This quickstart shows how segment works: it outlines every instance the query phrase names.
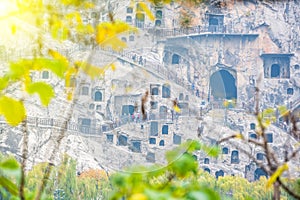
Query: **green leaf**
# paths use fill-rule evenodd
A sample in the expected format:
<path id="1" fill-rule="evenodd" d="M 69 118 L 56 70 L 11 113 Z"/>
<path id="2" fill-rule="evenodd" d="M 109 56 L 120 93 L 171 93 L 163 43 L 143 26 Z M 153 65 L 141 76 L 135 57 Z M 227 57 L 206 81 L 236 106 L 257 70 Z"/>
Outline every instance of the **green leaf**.
<path id="1" fill-rule="evenodd" d="M 16 160 L 12 158 L 9 158 L 1 162 L 0 163 L 0 168 L 5 170 L 9 169 L 7 170 L 18 170 L 20 169 L 20 165 L 19 164 Z"/>
<path id="2" fill-rule="evenodd" d="M 220 147 L 216 145 L 212 146 L 202 145 L 201 150 L 202 150 L 208 154 L 206 155 L 213 157 L 217 157 L 219 155 L 220 151 Z"/>
<path id="3" fill-rule="evenodd" d="M 208 153 L 209 156 L 213 157 L 217 157 L 219 155 L 220 151 L 220 147 L 216 145 L 212 147 L 210 147 L 210 151 Z"/>
<path id="4" fill-rule="evenodd" d="M 19 124 L 21 122 L 26 118 L 26 114 L 24 105 L 22 101 L 19 101 L 12 98 L 6 96 L 2 96 L 1 98 L 0 96 L 0 114 L 4 116 L 6 120 L 10 125 L 15 126 Z"/>
<path id="5" fill-rule="evenodd" d="M 165 168 L 162 166 L 157 164 L 149 167 L 148 168 L 148 176 L 154 178 L 152 177 L 157 177 L 163 175 L 165 172 Z"/>
<path id="6" fill-rule="evenodd" d="M 112 184 L 116 186 L 117 187 L 126 187 L 127 180 L 128 176 L 126 176 L 126 174 L 119 172 L 121 173 L 118 173 L 112 176 Z"/>
<path id="7" fill-rule="evenodd" d="M 0 171 L 7 176 L 12 176 L 18 180 L 19 180 L 21 176 L 21 172 L 19 163 L 13 158 L 8 158 L 1 162 L 0 163 Z"/>
<path id="8" fill-rule="evenodd" d="M 197 171 L 198 165 L 194 158 L 191 154 L 187 153 L 184 153 L 184 154 L 174 161 L 174 162 L 168 167 L 175 172 L 178 177 L 184 177 L 191 172 L 196 173 Z"/>
<path id="9" fill-rule="evenodd" d="M 3 187 L 9 192 L 13 195 L 16 195 L 14 196 L 18 195 L 18 187 L 11 181 L 7 178 L 1 175 L 0 176 L 0 185 Z"/>
<path id="10" fill-rule="evenodd" d="M 153 198 L 153 200 L 166 199 L 170 199 L 171 197 L 171 193 L 168 191 L 159 191 L 150 189 L 146 189 L 145 191 L 145 195 L 149 198 L 148 199 L 152 200 Z"/>
<path id="11" fill-rule="evenodd" d="M 48 84 L 44 82 L 36 82 L 31 84 L 27 87 L 27 91 L 30 95 L 31 94 L 37 93 L 39 95 L 41 102 L 44 106 L 47 106 L 52 98 L 54 97 L 54 91 L 52 87 Z"/>
<path id="12" fill-rule="evenodd" d="M 166 160 L 167 158 L 168 163 L 170 163 L 179 158 L 185 151 L 185 150 L 179 147 L 177 148 L 173 149 L 175 150 L 167 151 L 166 154 Z"/>
<path id="13" fill-rule="evenodd" d="M 0 183 L 0 194 L 1 194 L 3 199 L 9 199 L 10 194 L 8 192 Z"/>
<path id="14" fill-rule="evenodd" d="M 195 140 L 190 140 L 192 141 L 189 141 L 186 143 L 187 147 L 187 152 L 191 152 L 190 153 L 201 149 L 201 144 L 200 142 Z"/>
<path id="15" fill-rule="evenodd" d="M 188 194 L 188 198 L 186 199 L 193 200 L 219 200 L 220 198 L 220 196 L 214 191 L 208 188 L 204 188 L 198 191 L 193 191 Z"/>
<path id="16" fill-rule="evenodd" d="M 36 194 L 34 193 L 37 191 L 26 191 L 25 195 L 25 199 L 28 200 L 34 200 Z M 41 199 L 45 199 L 43 200 L 47 199 L 47 197 L 43 192 L 42 197 Z"/>

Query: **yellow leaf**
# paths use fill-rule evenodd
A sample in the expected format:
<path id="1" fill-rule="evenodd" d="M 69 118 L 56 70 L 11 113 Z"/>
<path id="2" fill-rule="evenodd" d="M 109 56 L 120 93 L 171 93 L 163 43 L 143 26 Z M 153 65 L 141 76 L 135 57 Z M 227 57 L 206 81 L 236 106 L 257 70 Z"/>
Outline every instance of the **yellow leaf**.
<path id="1" fill-rule="evenodd" d="M 66 63 L 67 65 L 68 61 L 67 58 L 62 55 L 58 52 L 54 50 L 50 49 L 49 48 L 48 52 L 52 57 L 58 60 L 60 60 Z"/>
<path id="2" fill-rule="evenodd" d="M 107 40 L 103 41 L 101 46 L 110 46 L 113 50 L 118 51 L 119 51 L 125 48 L 126 47 L 126 43 L 118 38 L 116 37 L 113 37 L 109 38 Z"/>
<path id="3" fill-rule="evenodd" d="M 111 66 L 111 70 L 114 71 L 116 70 L 116 68 L 115 64 L 114 64 L 109 65 Z"/>
<path id="4" fill-rule="evenodd" d="M 100 24 L 97 26 L 97 30 L 96 41 L 99 43 L 97 44 L 102 44 L 106 39 L 110 37 L 115 36 L 115 33 L 113 31 L 112 24 L 108 22 L 104 22 Z"/>
<path id="5" fill-rule="evenodd" d="M 6 76 L 2 77 L 0 79 L 0 91 L 7 87 L 9 82 L 9 78 Z"/>
<path id="6" fill-rule="evenodd" d="M 128 93 L 131 91 L 132 91 L 132 87 L 131 86 L 127 86 L 125 89 L 125 92 Z"/>
<path id="7" fill-rule="evenodd" d="M 15 35 L 17 29 L 15 24 L 13 24 L 12 26 L 11 24 L 11 29 L 12 35 Z"/>
<path id="8" fill-rule="evenodd" d="M 136 31 L 137 29 L 132 27 L 126 23 L 121 21 L 114 21 L 113 23 L 111 22 L 105 22 L 101 23 L 97 26 L 96 41 L 100 46 L 111 46 L 112 48 L 117 50 L 122 48 L 126 47 L 126 43 L 125 43 L 118 38 L 117 37 L 119 34 L 130 31 Z"/>
<path id="9" fill-rule="evenodd" d="M 81 23 L 79 23 L 76 27 L 76 29 L 77 33 L 82 34 L 93 34 L 95 31 L 93 26 L 89 24 L 85 25 Z"/>
<path id="10" fill-rule="evenodd" d="M 239 139 L 243 139 L 245 137 L 241 134 L 237 134 L 236 133 L 235 138 Z"/>
<path id="11" fill-rule="evenodd" d="M 24 76 L 24 74 L 28 73 L 29 69 L 29 67 L 25 64 L 28 64 L 22 61 L 24 60 L 20 60 L 20 61 L 12 63 L 10 63 L 10 69 L 8 74 L 11 80 L 19 80 L 23 78 Z"/>
<path id="12" fill-rule="evenodd" d="M 94 33 L 94 29 L 92 25 L 88 24 L 87 26 L 86 24 L 86 32 L 87 34 L 91 34 Z"/>
<path id="13" fill-rule="evenodd" d="M 31 94 L 37 93 L 39 95 L 42 105 L 47 106 L 52 98 L 54 97 L 54 91 L 52 87 L 48 84 L 44 82 L 36 82 L 31 84 L 27 87 L 27 91 L 30 95 Z"/>
<path id="14" fill-rule="evenodd" d="M 75 17 L 77 23 L 82 23 L 82 19 L 80 13 L 78 12 L 76 12 L 74 13 Z"/>
<path id="15" fill-rule="evenodd" d="M 280 113 L 281 116 L 287 116 L 289 113 L 289 111 L 286 106 L 279 106 L 278 109 Z"/>
<path id="16" fill-rule="evenodd" d="M 147 3 L 141 2 L 139 2 L 139 4 L 142 9 L 146 14 L 149 18 L 150 20 L 154 21 L 155 18 L 151 11 L 146 4 Z"/>
<path id="17" fill-rule="evenodd" d="M 24 83 L 25 89 L 31 82 L 31 78 L 29 72 L 26 72 L 24 75 Z"/>
<path id="18" fill-rule="evenodd" d="M 34 65 L 32 68 L 32 69 L 37 70 L 41 70 L 48 69 L 50 70 L 59 77 L 62 78 L 63 78 L 66 71 L 69 65 L 67 59 L 65 58 L 57 52 L 53 51 L 52 54 L 57 58 L 52 59 L 42 58 L 38 58 L 34 60 Z"/>
<path id="19" fill-rule="evenodd" d="M 17 126 L 20 123 L 26 118 L 26 114 L 24 105 L 22 101 L 19 101 L 12 98 L 6 96 L 2 96 L 1 98 L 0 96 L 0 114 L 3 115 L 8 123 L 9 124 L 13 126 Z"/>
<path id="20" fill-rule="evenodd" d="M 74 87 L 76 86 L 75 83 L 71 83 L 71 78 L 75 76 L 78 72 L 78 69 L 74 67 L 71 67 L 66 71 L 65 76 L 65 86 L 68 87 Z"/>
<path id="21" fill-rule="evenodd" d="M 72 21 L 72 18 L 76 15 L 72 12 L 67 14 L 66 13 L 65 18 L 70 21 L 71 19 Z"/>
<path id="22" fill-rule="evenodd" d="M 175 112 L 179 113 L 181 111 L 179 107 L 178 107 L 176 104 L 173 108 Z"/>
<path id="23" fill-rule="evenodd" d="M 59 39 L 64 40 L 68 39 L 69 33 L 69 29 L 65 27 L 64 26 L 61 30 L 61 38 Z"/>
<path id="24" fill-rule="evenodd" d="M 128 32 L 135 33 L 139 30 L 135 27 L 133 27 L 122 21 L 120 21 L 116 20 L 113 24 L 113 28 L 117 34 Z"/>
<path id="25" fill-rule="evenodd" d="M 263 111 L 264 116 L 270 116 L 275 114 L 275 112 L 273 108 L 268 108 Z"/>
<path id="26" fill-rule="evenodd" d="M 88 63 L 84 62 L 77 61 L 76 63 L 75 61 L 75 66 L 81 69 L 82 71 L 93 79 L 96 77 L 98 77 L 104 74 L 105 72 L 104 68 L 94 66 Z"/>
<path id="27" fill-rule="evenodd" d="M 266 187 L 269 188 L 274 184 L 272 183 L 275 183 L 278 177 L 281 176 L 284 171 L 288 170 L 288 165 L 289 164 L 285 163 L 283 165 L 277 168 L 277 169 L 268 180 L 267 183 Z"/>
<path id="28" fill-rule="evenodd" d="M 95 5 L 91 2 L 84 2 L 83 7 L 86 9 L 90 9 L 95 7 Z"/>
<path id="29" fill-rule="evenodd" d="M 73 99 L 73 89 L 72 91 L 68 91 L 67 94 L 67 100 L 70 101 Z"/>
<path id="30" fill-rule="evenodd" d="M 111 87 L 111 89 L 113 92 L 116 88 L 116 85 L 114 83 Z"/>
<path id="31" fill-rule="evenodd" d="M 83 0 L 61 0 L 61 4 L 62 3 L 68 6 L 76 6 L 74 7 L 80 6 L 82 2 L 81 1 Z"/>
<path id="32" fill-rule="evenodd" d="M 228 107 L 229 105 L 229 103 L 226 99 L 223 103 L 224 107 Z"/>
<path id="33" fill-rule="evenodd" d="M 270 119 L 266 119 L 264 123 L 265 128 L 266 127 L 270 126 L 271 122 L 271 120 Z"/>
<path id="34" fill-rule="evenodd" d="M 134 193 L 136 194 L 132 194 L 129 198 L 129 200 L 148 200 L 147 196 L 145 194 L 139 193 Z"/>

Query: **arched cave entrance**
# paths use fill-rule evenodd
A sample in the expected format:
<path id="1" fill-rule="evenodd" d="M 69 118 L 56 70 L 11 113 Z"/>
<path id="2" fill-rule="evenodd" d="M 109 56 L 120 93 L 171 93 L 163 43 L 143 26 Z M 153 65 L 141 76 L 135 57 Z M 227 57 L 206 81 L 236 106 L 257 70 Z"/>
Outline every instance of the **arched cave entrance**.
<path id="1" fill-rule="evenodd" d="M 214 98 L 215 100 L 220 99 L 220 100 L 225 99 L 237 99 L 237 95 L 236 78 L 226 70 L 222 70 L 224 69 L 220 70 L 219 70 L 213 73 L 210 78 L 211 94 Z"/>

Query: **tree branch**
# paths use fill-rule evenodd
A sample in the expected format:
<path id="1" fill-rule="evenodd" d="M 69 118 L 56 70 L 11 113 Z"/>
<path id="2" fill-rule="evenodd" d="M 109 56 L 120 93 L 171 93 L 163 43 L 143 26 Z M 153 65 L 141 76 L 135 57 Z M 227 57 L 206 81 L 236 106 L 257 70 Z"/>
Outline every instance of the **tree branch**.
<path id="1" fill-rule="evenodd" d="M 300 151 L 300 148 L 296 149 L 287 159 L 287 163 L 288 162 L 292 159 L 297 156 L 297 155 Z"/>
<path id="2" fill-rule="evenodd" d="M 21 178 L 19 190 L 19 196 L 21 200 L 25 200 L 24 187 L 25 189 L 25 173 L 26 163 L 28 156 L 28 137 L 27 120 L 27 116 L 24 121 L 23 119 L 21 126 L 22 127 L 23 139 L 22 155 L 21 168 Z"/>
<path id="3" fill-rule="evenodd" d="M 285 191 L 296 199 L 300 200 L 300 195 L 299 195 L 295 193 L 283 183 L 279 177 L 278 176 L 277 181 L 280 185 Z"/>
<path id="4" fill-rule="evenodd" d="M 263 144 L 257 141 L 252 139 L 247 139 L 249 140 L 243 140 L 246 141 L 250 143 L 252 143 L 258 146 L 263 147 Z"/>
<path id="5" fill-rule="evenodd" d="M 247 151 L 243 149 L 241 149 L 235 144 L 230 141 L 228 141 L 231 145 L 238 149 L 245 154 L 253 161 L 261 168 L 270 175 L 271 174 L 270 171 L 271 173 L 270 169 L 268 169 L 264 166 L 262 162 L 260 162 L 253 156 Z"/>

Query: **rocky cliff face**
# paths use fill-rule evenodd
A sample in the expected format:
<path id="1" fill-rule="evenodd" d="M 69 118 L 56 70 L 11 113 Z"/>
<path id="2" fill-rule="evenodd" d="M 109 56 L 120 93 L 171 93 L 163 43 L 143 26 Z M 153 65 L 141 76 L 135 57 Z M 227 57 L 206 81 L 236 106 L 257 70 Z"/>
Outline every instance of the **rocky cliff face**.
<path id="1" fill-rule="evenodd" d="M 220 104 L 212 104 L 213 110 L 208 112 L 204 117 L 203 141 L 212 144 L 220 137 L 240 131 L 247 137 L 252 130 L 249 123 L 256 121 L 244 111 L 253 107 L 254 86 L 261 75 L 262 98 L 266 107 L 285 103 L 289 96 L 285 94 L 288 88 L 294 88 L 295 92 L 290 98 L 297 99 L 299 95 L 296 78 L 289 82 L 289 78 L 275 77 L 271 79 L 264 77 L 268 62 L 261 57 L 262 53 L 273 61 L 277 59 L 269 56 L 275 54 L 281 58 L 288 54 L 289 60 L 290 78 L 299 72 L 299 48 L 300 6 L 298 1 L 213 1 L 203 4 L 188 11 L 193 17 L 192 23 L 193 29 L 179 29 L 180 10 L 187 9 L 186 5 L 171 5 L 163 9 L 164 27 L 156 27 L 153 31 L 154 23 L 146 20 L 145 29 L 141 29 L 139 34 L 130 33 L 123 37 L 128 41 L 129 49 L 121 53 L 94 51 L 92 57 L 90 49 L 79 49 L 76 44 L 71 44 L 72 51 L 67 44 L 61 47 L 69 51 L 72 59 L 90 57 L 94 65 L 102 65 L 112 62 L 116 62 L 117 70 L 113 72 L 108 70 L 102 79 L 92 81 L 85 79 L 77 82 L 79 97 L 69 127 L 66 131 L 61 147 L 57 150 L 61 153 L 66 152 L 78 160 L 78 172 L 90 168 L 103 168 L 109 170 L 117 170 L 134 163 L 147 164 L 154 161 L 164 163 L 163 152 L 177 145 L 177 141 L 198 138 L 197 133 L 200 112 L 199 107 L 201 101 L 211 99 L 211 75 L 221 70 L 228 71 L 235 81 L 239 110 L 226 113 L 225 109 L 219 109 Z M 48 81 L 55 87 L 58 98 L 46 109 L 38 106 L 38 98 L 32 97 L 28 102 L 29 114 L 31 118 L 29 129 L 30 147 L 29 167 L 38 162 L 47 161 L 49 154 L 55 145 L 55 141 L 68 104 L 63 95 L 64 84 L 52 77 Z M 215 159 L 210 162 L 205 161 L 206 155 L 199 153 L 197 155 L 200 165 L 214 173 L 221 170 L 227 174 L 244 174 L 249 161 L 248 157 L 240 153 L 239 161 L 232 159 L 231 153 L 238 149 L 225 143 L 228 153 L 221 159 Z M 1 123 L 0 146 L 2 152 L 19 155 L 23 136 L 19 128 L 13 128 Z M 156 87 L 158 83 L 157 91 L 160 95 L 151 95 L 148 100 L 147 109 L 154 114 L 154 118 L 145 122 L 133 121 L 129 111 L 124 111 L 123 106 L 141 106 L 141 96 L 147 91 L 151 91 L 151 85 Z M 274 143 L 279 153 L 283 152 L 283 143 L 286 141 L 284 131 L 272 125 L 269 131 L 273 133 Z M 176 98 L 184 105 L 188 105 L 187 114 L 177 118 L 172 112 L 172 101 Z M 126 0 L 118 5 L 120 18 L 125 20 L 128 3 Z M 162 99 L 162 88 L 167 85 L 171 87 L 170 99 Z M 151 121 L 159 121 L 156 135 L 152 135 Z M 249 147 L 254 156 L 261 151 L 256 148 Z M 95 99 L 95 92 L 101 92 L 101 102 Z M 88 95 L 82 95 L 82 87 L 88 87 Z M 168 134 L 162 134 L 162 128 L 168 124 Z M 37 73 L 33 77 L 40 81 L 41 74 Z M 142 64 L 132 57 L 143 58 Z M 157 116 L 163 115 L 168 117 L 156 119 Z M 134 144 L 140 144 L 140 152 Z M 244 148 L 243 144 L 237 143 L 238 147 Z M 214 20 L 222 20 L 221 25 Z M 59 154 L 55 161 L 59 162 Z M 150 144 L 155 138 L 155 144 Z"/>

